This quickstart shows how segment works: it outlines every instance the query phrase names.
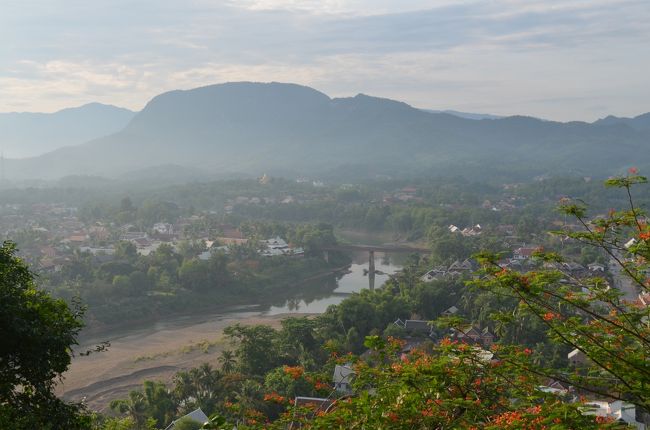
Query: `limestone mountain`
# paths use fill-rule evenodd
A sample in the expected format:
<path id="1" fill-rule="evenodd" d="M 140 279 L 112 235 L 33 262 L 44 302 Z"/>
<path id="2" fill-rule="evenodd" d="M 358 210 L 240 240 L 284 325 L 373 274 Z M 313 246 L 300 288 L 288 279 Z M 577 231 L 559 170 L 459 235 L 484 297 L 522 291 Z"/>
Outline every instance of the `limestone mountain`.
<path id="1" fill-rule="evenodd" d="M 44 155 L 24 160 L 7 160 L 6 169 L 8 178 L 54 178 L 75 174 L 115 176 L 131 171 L 172 164 L 215 173 L 236 173 L 324 174 L 352 170 L 369 173 L 406 174 L 427 172 L 433 174 L 474 174 L 500 170 L 531 176 L 547 173 L 584 174 L 603 174 L 636 165 L 650 164 L 650 132 L 623 124 L 590 124 L 582 122 L 563 123 L 518 116 L 486 120 L 468 119 L 445 113 L 433 113 L 414 108 L 402 102 L 363 95 L 345 98 L 332 98 L 311 88 L 292 84 L 239 82 L 215 85 L 183 91 L 171 91 L 155 97 L 119 132 L 77 146 L 62 148 Z"/>

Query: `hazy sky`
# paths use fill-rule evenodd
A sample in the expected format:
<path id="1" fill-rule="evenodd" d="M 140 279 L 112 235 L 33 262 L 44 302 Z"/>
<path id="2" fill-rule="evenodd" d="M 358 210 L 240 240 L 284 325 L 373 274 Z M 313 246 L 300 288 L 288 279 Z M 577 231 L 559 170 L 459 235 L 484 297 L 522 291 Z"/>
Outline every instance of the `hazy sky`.
<path id="1" fill-rule="evenodd" d="M 650 0 L 591 1 L 443 0 L 178 0 L 0 0 L 0 111 L 50 111 L 94 101 L 140 110 L 151 97 L 167 90 L 240 80 L 293 82 L 309 85 L 332 96 L 349 96 L 361 93 L 398 99 L 420 107 L 501 114 L 524 114 L 562 120 L 576 119 L 591 120 L 609 114 L 630 116 L 650 111 Z"/>

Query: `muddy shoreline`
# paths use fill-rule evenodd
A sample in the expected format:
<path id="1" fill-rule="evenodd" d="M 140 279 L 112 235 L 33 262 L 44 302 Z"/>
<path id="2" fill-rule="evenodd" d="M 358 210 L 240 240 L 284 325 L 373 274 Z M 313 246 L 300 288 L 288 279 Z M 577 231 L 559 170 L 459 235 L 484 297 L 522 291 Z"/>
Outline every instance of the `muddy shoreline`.
<path id="1" fill-rule="evenodd" d="M 185 312 L 167 316 L 163 319 L 149 319 L 127 324 L 109 326 L 83 331 L 71 365 L 57 387 L 57 394 L 69 401 L 84 401 L 90 409 L 107 412 L 111 400 L 127 396 L 129 391 L 139 388 L 144 380 L 156 380 L 171 384 L 177 372 L 195 367 L 207 362 L 217 367 L 219 354 L 230 347 L 222 332 L 227 326 L 237 323 L 246 325 L 263 324 L 279 327 L 282 319 L 294 316 L 306 316 L 312 314 L 296 314 L 264 315 L 267 305 L 259 304 L 216 306 L 209 312 L 192 314 Z M 289 286 L 293 288 L 321 278 L 349 270 L 349 266 L 326 270 L 303 279 Z M 85 351 L 106 340 L 111 343 L 106 351 L 81 356 L 78 352 Z"/>

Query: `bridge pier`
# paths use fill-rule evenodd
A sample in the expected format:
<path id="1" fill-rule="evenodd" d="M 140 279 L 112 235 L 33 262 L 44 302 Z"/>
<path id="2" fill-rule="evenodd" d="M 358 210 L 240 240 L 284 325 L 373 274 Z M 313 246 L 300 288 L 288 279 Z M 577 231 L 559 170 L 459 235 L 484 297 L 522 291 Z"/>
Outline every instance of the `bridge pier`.
<path id="1" fill-rule="evenodd" d="M 369 253 L 369 269 L 368 273 L 369 281 L 369 286 L 370 290 L 374 290 L 375 278 L 375 257 L 374 250 L 370 250 Z"/>

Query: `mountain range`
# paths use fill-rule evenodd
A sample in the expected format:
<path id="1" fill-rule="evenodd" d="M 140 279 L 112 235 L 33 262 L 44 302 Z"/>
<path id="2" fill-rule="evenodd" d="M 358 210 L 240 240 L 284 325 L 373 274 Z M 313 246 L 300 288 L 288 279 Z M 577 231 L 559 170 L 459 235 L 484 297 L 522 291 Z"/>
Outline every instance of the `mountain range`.
<path id="1" fill-rule="evenodd" d="M 283 175 L 341 176 L 362 172 L 366 175 L 386 174 L 479 175 L 495 172 L 531 177 L 542 174 L 603 175 L 620 172 L 633 164 L 639 167 L 650 166 L 650 113 L 634 118 L 607 117 L 594 123 L 576 122 L 563 123 L 519 116 L 488 119 L 470 119 L 449 113 L 424 111 L 398 101 L 362 95 L 345 98 L 332 98 L 312 88 L 293 84 L 237 82 L 168 92 L 155 97 L 118 132 L 81 144 L 58 149 L 40 156 L 19 160 L 5 160 L 5 174 L 8 179 L 44 178 L 52 179 L 70 175 L 97 175 L 111 177 L 158 166 L 173 165 L 219 175 L 239 174 L 260 175 L 264 173 Z"/>
<path id="2" fill-rule="evenodd" d="M 0 149 L 6 158 L 16 158 L 33 157 L 66 146 L 82 144 L 90 140 L 117 132 L 123 129 L 136 113 L 123 108 L 97 103 L 90 103 L 79 107 L 65 109 L 52 113 L 36 113 L 24 112 L 0 113 Z"/>

